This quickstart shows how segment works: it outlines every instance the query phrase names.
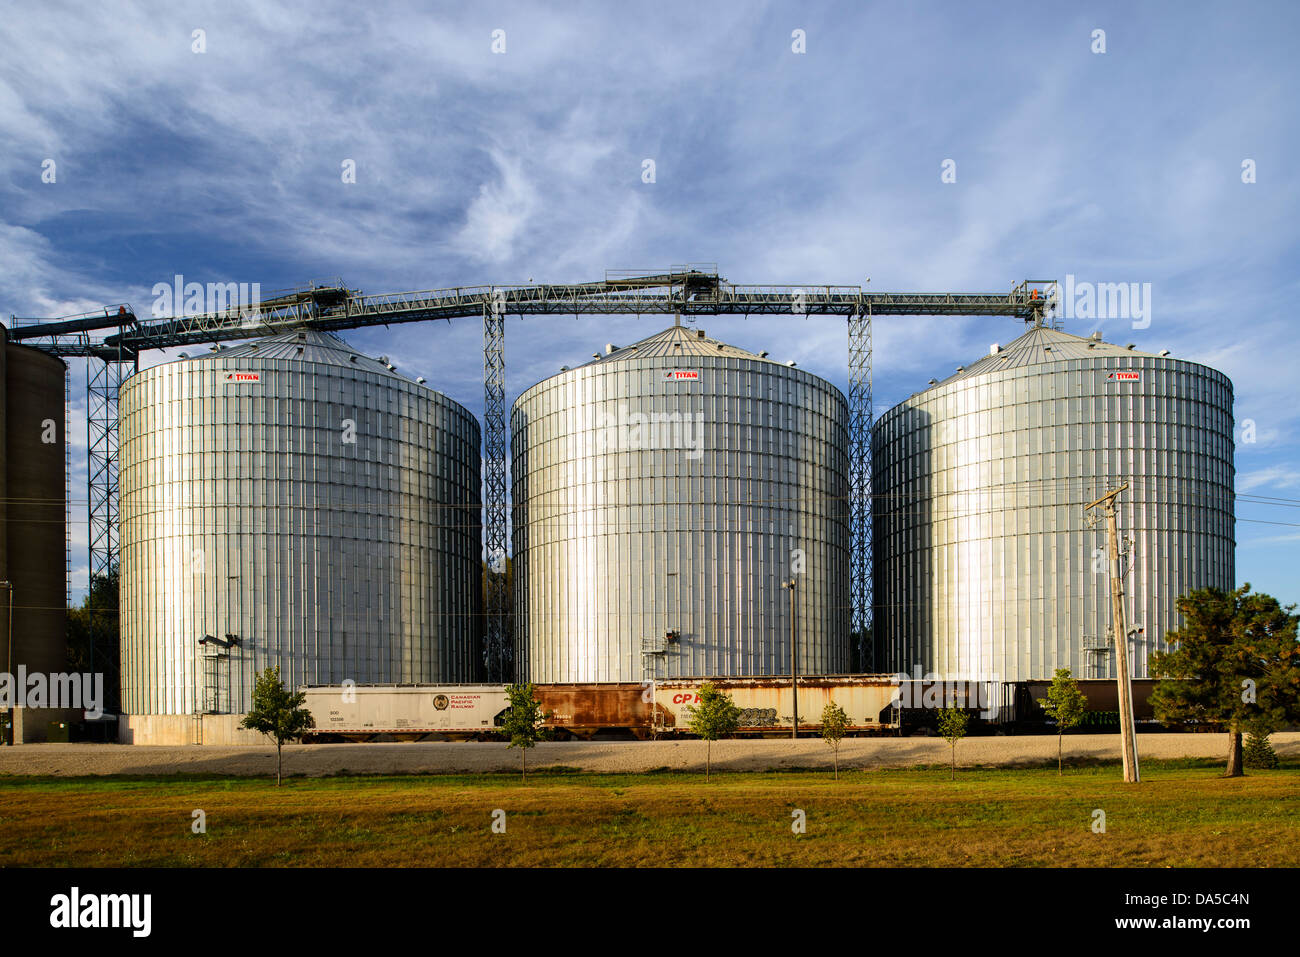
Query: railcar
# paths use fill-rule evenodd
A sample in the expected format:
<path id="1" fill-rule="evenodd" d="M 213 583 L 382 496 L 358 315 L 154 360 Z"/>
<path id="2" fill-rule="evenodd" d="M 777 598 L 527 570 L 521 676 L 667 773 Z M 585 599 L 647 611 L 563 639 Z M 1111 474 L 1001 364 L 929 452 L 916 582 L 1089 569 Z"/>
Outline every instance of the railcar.
<path id="1" fill-rule="evenodd" d="M 556 740 L 647 739 L 690 736 L 690 709 L 698 704 L 700 687 L 708 680 L 731 697 L 741 712 L 737 737 L 789 737 L 796 698 L 787 677 L 677 679 L 637 683 L 547 683 L 534 685 L 551 736 Z M 1030 681 L 1011 683 L 897 679 L 890 675 L 802 676 L 798 682 L 799 734 L 819 734 L 823 709 L 832 700 L 848 713 L 848 736 L 933 734 L 939 709 L 956 705 L 971 714 L 970 733 L 1035 733 L 1055 730 L 1041 707 L 1050 681 Z M 498 730 L 509 707 L 506 684 L 343 684 L 302 688 L 316 725 L 305 738 L 312 741 L 499 740 Z M 1118 730 L 1115 682 L 1106 680 L 1080 680 L 1089 707 L 1083 726 L 1101 731 Z M 1149 698 L 1156 681 L 1134 681 L 1135 716 L 1140 725 L 1155 725 Z"/>

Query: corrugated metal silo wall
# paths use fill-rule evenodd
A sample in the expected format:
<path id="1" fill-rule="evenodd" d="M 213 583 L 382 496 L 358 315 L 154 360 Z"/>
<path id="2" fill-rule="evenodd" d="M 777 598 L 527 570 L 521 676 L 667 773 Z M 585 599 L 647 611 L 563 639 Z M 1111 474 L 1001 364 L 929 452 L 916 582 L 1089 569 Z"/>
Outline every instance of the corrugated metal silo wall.
<path id="1" fill-rule="evenodd" d="M 124 710 L 133 714 L 240 713 L 249 706 L 255 673 L 277 664 L 288 688 L 305 683 L 464 681 L 475 676 L 481 641 L 481 462 L 479 425 L 468 411 L 440 394 L 394 377 L 309 361 L 212 358 L 154 366 L 127 379 L 120 397 Z M 256 370 L 261 381 L 237 384 L 225 381 L 225 372 Z M 207 634 L 223 640 L 229 633 L 240 640 L 234 649 L 197 642 Z M 347 419 L 354 421 L 355 443 L 344 441 Z"/>
<path id="2" fill-rule="evenodd" d="M 1174 600 L 1191 588 L 1234 585 L 1232 386 L 1227 377 L 1208 367 L 1173 359 L 1136 356 L 1109 360 L 1076 360 L 1010 369 L 938 385 L 892 408 L 874 426 L 874 560 L 877 663 L 883 671 L 922 671 L 1007 681 L 1051 678 L 1055 668 L 1069 668 L 1078 677 L 1112 677 L 1114 657 L 1084 651 L 1105 644 L 1111 619 L 1105 524 L 1089 527 L 1082 507 L 1109 488 L 1130 482 L 1118 501 L 1118 530 L 1135 543 L 1125 584 L 1129 625 L 1146 629 L 1133 648 L 1133 677 L 1146 677 L 1148 653 L 1164 648 L 1163 634 L 1180 624 Z M 1114 369 L 1140 370 L 1139 382 L 1108 379 Z"/>
<path id="3" fill-rule="evenodd" d="M 789 674 L 790 640 L 789 594 L 780 583 L 790 576 L 796 548 L 807 563 L 796 591 L 799 671 L 810 675 L 845 671 L 849 661 L 847 404 L 838 389 L 814 375 L 768 361 L 735 357 L 665 357 L 592 364 L 546 379 L 519 396 L 512 413 L 517 673 L 535 682 L 638 681 L 648 678 Z M 643 639 L 659 639 L 671 630 L 681 634 L 662 656 L 643 657 Z M 665 373 L 685 367 L 700 374 L 698 380 L 665 381 Z"/>

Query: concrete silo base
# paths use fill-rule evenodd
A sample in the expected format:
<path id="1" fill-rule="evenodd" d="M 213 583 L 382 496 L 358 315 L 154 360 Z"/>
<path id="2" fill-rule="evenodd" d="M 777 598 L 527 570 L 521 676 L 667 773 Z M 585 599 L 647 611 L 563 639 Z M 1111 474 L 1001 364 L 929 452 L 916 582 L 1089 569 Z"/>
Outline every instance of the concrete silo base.
<path id="1" fill-rule="evenodd" d="M 269 739 L 265 735 L 239 727 L 244 715 L 213 714 L 209 715 L 120 715 L 118 721 L 118 742 L 124 744 L 177 746 L 201 744 L 225 746 L 266 745 Z"/>

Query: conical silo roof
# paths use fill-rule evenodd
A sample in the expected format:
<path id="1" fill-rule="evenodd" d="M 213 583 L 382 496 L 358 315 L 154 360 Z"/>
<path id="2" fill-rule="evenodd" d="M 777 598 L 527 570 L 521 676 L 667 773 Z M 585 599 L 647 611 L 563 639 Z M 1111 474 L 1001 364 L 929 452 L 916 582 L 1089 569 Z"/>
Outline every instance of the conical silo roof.
<path id="1" fill-rule="evenodd" d="M 1031 329 L 1005 346 L 1000 347 L 939 382 L 939 387 L 955 381 L 1005 369 L 1071 360 L 1125 357 L 1163 358 L 1154 354 L 1140 351 L 1132 347 L 1103 342 L 1099 332 L 1085 338 L 1047 327 L 1037 327 Z"/>
<path id="2" fill-rule="evenodd" d="M 709 356 L 737 358 L 777 363 L 763 355 L 756 354 L 707 336 L 704 330 L 675 325 L 626 347 L 619 347 L 585 364 L 627 362 L 650 358 L 697 357 Z"/>
<path id="3" fill-rule="evenodd" d="M 209 356 L 199 356 L 194 358 L 281 360 L 295 360 L 351 368 L 410 381 L 382 361 L 365 355 L 334 334 L 308 328 L 300 328 L 224 349 Z"/>

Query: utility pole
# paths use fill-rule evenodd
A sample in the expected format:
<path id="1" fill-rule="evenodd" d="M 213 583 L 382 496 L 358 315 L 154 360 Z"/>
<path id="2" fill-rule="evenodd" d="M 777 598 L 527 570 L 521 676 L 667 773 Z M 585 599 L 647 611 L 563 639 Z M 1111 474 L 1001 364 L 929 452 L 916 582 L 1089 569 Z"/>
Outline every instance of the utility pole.
<path id="1" fill-rule="evenodd" d="M 1085 507 L 1085 512 L 1101 505 L 1107 522 L 1108 548 L 1111 566 L 1112 630 L 1116 648 L 1118 698 L 1124 778 L 1127 783 L 1141 782 L 1136 742 L 1128 650 L 1128 631 L 1125 617 L 1123 583 L 1120 566 L 1120 554 L 1114 501 L 1119 494 L 1128 488 L 1128 482 L 1105 494 Z"/>
<path id="2" fill-rule="evenodd" d="M 792 577 L 789 581 L 781 583 L 783 587 L 790 589 L 790 610 L 791 672 L 793 707 L 792 732 L 792 739 L 797 739 L 798 726 L 799 722 L 797 688 L 797 674 L 796 613 L 796 579 Z"/>

